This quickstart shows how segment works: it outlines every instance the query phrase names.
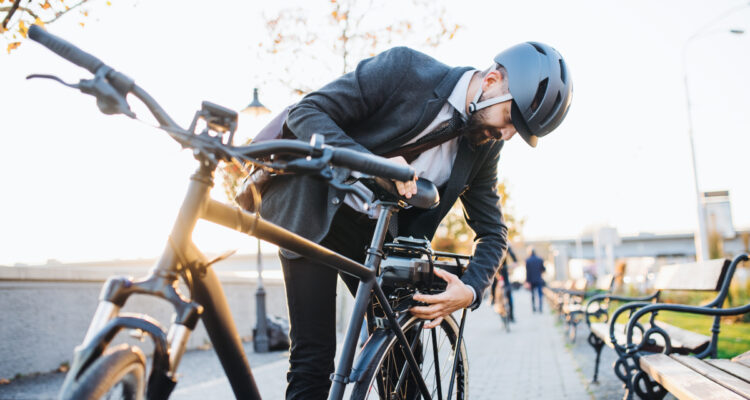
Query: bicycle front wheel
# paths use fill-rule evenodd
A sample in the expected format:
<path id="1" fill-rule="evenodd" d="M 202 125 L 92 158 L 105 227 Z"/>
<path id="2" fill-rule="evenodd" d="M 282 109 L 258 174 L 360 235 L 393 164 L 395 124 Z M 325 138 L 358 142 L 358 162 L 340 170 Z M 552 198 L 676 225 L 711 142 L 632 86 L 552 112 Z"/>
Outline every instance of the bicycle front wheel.
<path id="1" fill-rule="evenodd" d="M 82 375 L 68 387 L 64 387 L 60 399 L 90 400 L 101 399 L 140 400 L 144 399 L 145 389 L 145 357 L 139 348 L 126 345 L 122 345 L 108 350 L 88 367 Z"/>
<path id="2" fill-rule="evenodd" d="M 410 343 L 418 335 L 414 353 L 420 368 L 419 372 L 425 381 L 432 398 L 447 399 L 454 363 L 454 354 L 459 331 L 459 327 L 454 318 L 448 315 L 438 327 L 431 329 L 420 329 L 420 320 L 412 317 L 401 327 Z M 405 355 L 394 334 L 390 338 L 382 343 L 362 377 L 353 388 L 351 399 L 421 399 L 419 388 L 411 370 L 405 360 Z M 461 400 L 468 399 L 468 379 L 469 367 L 467 353 L 463 339 L 458 354 L 459 359 L 457 364 L 451 399 Z"/>

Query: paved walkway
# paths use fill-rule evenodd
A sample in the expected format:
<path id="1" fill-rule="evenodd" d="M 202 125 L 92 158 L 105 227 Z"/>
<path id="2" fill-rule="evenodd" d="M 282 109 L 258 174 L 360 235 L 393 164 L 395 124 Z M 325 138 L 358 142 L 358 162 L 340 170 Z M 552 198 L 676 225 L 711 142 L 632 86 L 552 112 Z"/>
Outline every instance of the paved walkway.
<path id="1" fill-rule="evenodd" d="M 516 323 L 511 325 L 511 332 L 506 333 L 502 328 L 500 319 L 487 304 L 468 315 L 466 337 L 469 352 L 470 372 L 469 399 L 593 399 L 583 385 L 583 377 L 564 341 L 561 331 L 555 324 L 555 318 L 546 308 L 544 314 L 535 314 L 531 312 L 530 293 L 524 289 L 514 292 Z"/>
<path id="2" fill-rule="evenodd" d="M 468 315 L 465 336 L 469 353 L 469 398 L 473 400 L 518 399 L 593 399 L 592 395 L 587 391 L 584 378 L 579 367 L 565 342 L 559 327 L 555 325 L 555 317 L 546 311 L 542 314 L 532 314 L 528 291 L 522 290 L 514 293 L 516 302 L 517 323 L 512 325 L 511 332 L 507 333 L 503 330 L 499 318 L 486 303 L 478 310 Z M 192 351 L 185 355 L 180 367 L 181 381 L 171 398 L 189 400 L 196 399 L 229 399 L 233 398 L 228 382 L 223 374 L 217 358 L 211 351 Z M 246 350 L 264 399 L 283 399 L 287 355 L 284 351 L 259 355 L 253 353 L 251 344 L 246 344 Z M 8 385 L 0 385 L 0 399 L 53 399 L 62 380 L 62 374 L 47 374 L 41 376 L 19 379 Z"/>

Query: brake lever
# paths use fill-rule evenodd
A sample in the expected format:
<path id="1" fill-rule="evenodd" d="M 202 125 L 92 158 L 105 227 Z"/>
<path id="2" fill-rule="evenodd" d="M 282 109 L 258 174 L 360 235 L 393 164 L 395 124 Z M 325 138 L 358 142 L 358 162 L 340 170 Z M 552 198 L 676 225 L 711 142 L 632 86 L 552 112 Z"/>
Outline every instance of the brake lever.
<path id="1" fill-rule="evenodd" d="M 111 115 L 114 114 L 123 114 L 135 119 L 136 115 L 130 109 L 124 95 L 115 89 L 105 76 L 107 71 L 102 68 L 102 73 L 97 73 L 94 79 L 88 80 L 84 79 L 80 80 L 78 84 L 67 83 L 58 77 L 53 75 L 39 74 L 33 74 L 26 77 L 26 79 L 42 78 L 56 81 L 68 87 L 74 88 L 79 90 L 83 93 L 93 95 L 97 100 L 97 105 L 102 113 Z"/>
<path id="2" fill-rule="evenodd" d="M 118 91 L 107 79 L 106 75 L 112 69 L 104 68 L 100 68 L 95 75 L 94 79 L 88 80 L 80 80 L 79 87 L 81 92 L 95 96 L 97 99 L 97 105 L 102 113 L 111 115 L 114 114 L 124 114 L 135 119 L 136 115 L 131 111 L 124 94 Z"/>
<path id="3" fill-rule="evenodd" d="M 60 83 L 68 87 L 74 88 L 75 89 L 79 89 L 79 84 L 73 84 L 64 82 L 61 78 L 58 77 L 53 75 L 43 74 L 31 74 L 26 77 L 27 80 L 38 78 L 44 79 L 48 79 L 59 82 Z"/>

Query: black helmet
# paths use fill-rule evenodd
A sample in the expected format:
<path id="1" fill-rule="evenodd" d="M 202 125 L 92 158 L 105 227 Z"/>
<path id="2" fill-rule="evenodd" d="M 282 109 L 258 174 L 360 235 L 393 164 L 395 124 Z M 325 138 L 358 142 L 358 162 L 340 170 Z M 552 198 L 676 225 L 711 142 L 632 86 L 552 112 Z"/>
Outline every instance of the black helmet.
<path id="1" fill-rule="evenodd" d="M 535 148 L 538 138 L 544 136 L 556 128 L 566 116 L 572 98 L 572 81 L 564 59 L 553 47 L 537 42 L 526 42 L 512 47 L 498 54 L 494 59 L 496 63 L 503 66 L 507 71 L 510 96 L 503 96 L 476 104 L 478 96 L 470 107 L 472 112 L 500 101 L 506 101 L 508 97 L 512 97 L 511 118 L 514 126 L 523 139 L 531 146 Z"/>

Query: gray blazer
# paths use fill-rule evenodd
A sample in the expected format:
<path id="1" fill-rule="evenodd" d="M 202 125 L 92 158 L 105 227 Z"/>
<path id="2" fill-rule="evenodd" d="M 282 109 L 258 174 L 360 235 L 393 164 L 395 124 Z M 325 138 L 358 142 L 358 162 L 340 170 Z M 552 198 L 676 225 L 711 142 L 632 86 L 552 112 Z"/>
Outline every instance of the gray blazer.
<path id="1" fill-rule="evenodd" d="M 451 68 L 422 53 L 403 47 L 397 47 L 360 62 L 356 69 L 303 98 L 289 113 L 286 124 L 295 136 L 308 142 L 313 133 L 324 135 L 326 144 L 377 154 L 383 154 L 402 146 L 422 131 L 437 115 L 463 73 L 471 69 L 467 67 Z M 483 292 L 489 285 L 506 249 L 507 228 L 503 220 L 497 193 L 497 167 L 502 140 L 473 148 L 467 139 L 461 138 L 453 170 L 447 183 L 441 189 L 441 204 L 433 210 L 406 210 L 399 213 L 399 234 L 432 238 L 440 222 L 460 196 L 464 208 L 466 220 L 477 236 L 474 257 L 462 281 L 476 289 L 478 307 Z M 345 194 L 311 177 L 299 176 L 283 176 L 275 178 L 264 195 L 260 214 L 266 219 L 318 243 L 326 235 L 334 215 L 343 202 Z"/>

